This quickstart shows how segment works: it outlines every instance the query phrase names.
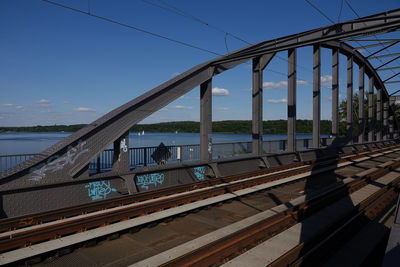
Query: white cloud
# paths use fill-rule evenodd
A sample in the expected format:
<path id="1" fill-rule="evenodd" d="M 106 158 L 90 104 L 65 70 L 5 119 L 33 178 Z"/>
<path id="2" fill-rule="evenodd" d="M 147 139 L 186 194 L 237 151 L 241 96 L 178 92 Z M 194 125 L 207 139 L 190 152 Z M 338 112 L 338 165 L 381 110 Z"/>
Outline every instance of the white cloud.
<path id="1" fill-rule="evenodd" d="M 287 103 L 287 99 L 285 98 L 281 98 L 283 99 L 268 99 L 267 102 L 269 103 L 276 104 L 283 103 Z"/>
<path id="2" fill-rule="evenodd" d="M 297 80 L 296 84 L 297 82 L 297 85 L 307 85 L 310 83 L 308 81 L 302 80 Z"/>
<path id="3" fill-rule="evenodd" d="M 45 99 L 42 99 L 36 102 L 39 107 L 44 107 L 44 108 L 52 106 L 51 102 L 49 100 Z"/>
<path id="4" fill-rule="evenodd" d="M 171 107 L 173 108 L 176 109 L 191 109 L 193 108 L 189 106 L 177 105 L 175 106 Z"/>
<path id="5" fill-rule="evenodd" d="M 86 107 L 77 107 L 79 108 L 74 108 L 75 111 L 84 112 L 95 112 L 96 110 L 92 108 Z"/>
<path id="6" fill-rule="evenodd" d="M 219 96 L 225 96 L 229 95 L 229 91 L 227 89 L 215 87 L 216 88 L 212 88 L 212 95 Z"/>
<path id="7" fill-rule="evenodd" d="M 68 101 L 64 101 L 61 103 L 66 104 L 70 104 L 70 102 Z"/>
<path id="8" fill-rule="evenodd" d="M 287 88 L 288 84 L 288 82 L 286 81 L 280 81 L 278 82 L 264 82 L 263 84 L 263 88 L 267 90 L 270 89 L 280 89 Z M 299 85 L 307 85 L 310 83 L 307 81 L 301 80 L 297 80 L 296 84 Z"/>
<path id="9" fill-rule="evenodd" d="M 279 82 L 263 82 L 263 88 L 268 90 L 269 89 L 275 89 L 282 88 L 286 88 L 288 83 L 286 82 L 288 81 L 281 81 Z"/>
<path id="10" fill-rule="evenodd" d="M 227 111 L 230 109 L 226 107 L 219 107 L 221 108 L 217 108 L 217 110 L 222 111 Z"/>
<path id="11" fill-rule="evenodd" d="M 324 75 L 320 77 L 321 81 L 321 87 L 324 88 L 332 88 L 332 76 L 330 75 Z"/>
<path id="12" fill-rule="evenodd" d="M 19 105 L 15 107 L 16 109 L 20 110 L 24 110 L 24 107 L 20 105 Z"/>
<path id="13" fill-rule="evenodd" d="M 7 104 L 2 104 L 2 106 L 9 107 L 13 106 L 13 104 L 5 103 Z"/>
<path id="14" fill-rule="evenodd" d="M 177 76 L 181 74 L 180 72 L 175 72 L 170 75 L 173 77 Z"/>

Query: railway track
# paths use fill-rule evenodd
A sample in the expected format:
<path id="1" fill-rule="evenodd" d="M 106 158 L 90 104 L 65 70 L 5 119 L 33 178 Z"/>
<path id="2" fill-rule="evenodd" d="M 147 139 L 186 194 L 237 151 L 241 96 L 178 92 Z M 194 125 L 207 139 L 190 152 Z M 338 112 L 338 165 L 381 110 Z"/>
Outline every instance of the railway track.
<path id="1" fill-rule="evenodd" d="M 225 177 L 172 187 L 143 193 L 86 204 L 78 206 L 65 208 L 57 210 L 13 218 L 0 220 L 0 233 L 12 231 L 19 229 L 72 217 L 96 212 L 128 205 L 134 203 L 142 202 L 181 193 L 189 192 L 194 190 L 232 182 L 257 176 L 279 174 L 278 179 L 285 176 L 307 172 L 318 169 L 324 165 L 335 163 L 340 164 L 352 160 L 356 160 L 362 157 L 374 155 L 380 148 L 373 148 L 369 150 L 359 151 L 355 153 L 340 154 L 339 159 L 328 159 L 320 162 L 310 161 L 294 163 L 289 165 L 275 167 L 263 170 L 227 177 Z M 393 149 L 400 148 L 399 144 L 394 146 L 386 147 L 381 150 L 380 153 Z M 270 177 L 269 181 L 273 181 L 276 177 Z"/>
<path id="2" fill-rule="evenodd" d="M 374 219 L 397 199 L 400 180 L 399 168 L 400 162 L 393 162 L 383 168 L 375 171 L 360 179 L 348 178 L 340 185 L 336 185 L 322 193 L 309 199 L 300 198 L 295 206 L 288 208 L 282 207 L 275 209 L 278 213 L 269 210 L 246 226 L 204 245 L 180 255 L 176 252 L 183 249 L 181 248 L 171 250 L 138 263 L 132 266 L 149 266 L 153 264 L 163 266 L 217 266 L 223 264 L 227 266 L 243 266 L 247 264 L 253 266 L 286 266 L 291 265 L 298 266 L 303 264 L 307 265 L 320 263 L 324 255 L 321 251 L 329 252 L 331 243 L 339 244 L 338 235 L 352 234 L 350 230 L 360 226 L 360 222 L 364 223 Z M 275 256 L 280 248 L 285 247 L 289 242 L 288 251 L 279 256 Z M 290 247 L 295 234 L 299 234 L 297 245 Z M 371 193 L 371 188 L 379 183 L 382 185 Z M 166 260 L 166 255 L 175 255 L 173 259 Z M 250 251 L 258 246 L 261 246 L 256 253 Z M 239 259 L 235 257 L 247 252 L 248 254 Z M 192 244 L 185 243 L 182 247 L 191 247 Z M 258 257 L 264 257 L 259 261 L 253 259 Z M 358 193 L 363 190 L 371 194 Z M 193 243 L 202 243 L 199 239 Z M 394 168 L 398 172 L 390 172 Z"/>
<path id="3" fill-rule="evenodd" d="M 140 194 L 136 196 L 131 196 L 61 210 L 33 215 L 27 217 L 10 219 L 0 221 L 0 228 L 2 232 L 0 236 L 0 251 L 4 253 L 17 249 L 31 246 L 38 243 L 61 238 L 93 229 L 138 217 L 172 209 L 177 207 L 203 201 L 215 197 L 239 192 L 244 190 L 243 195 L 253 192 L 249 188 L 275 182 L 274 186 L 287 183 L 286 178 L 296 176 L 301 179 L 309 175 L 324 172 L 340 166 L 346 166 L 399 149 L 399 146 L 390 146 L 377 151 L 362 151 L 356 154 L 341 155 L 339 159 L 329 159 L 322 161 L 297 163 L 286 166 L 235 176 L 216 179 L 204 182 Z M 375 175 L 390 171 L 398 163 L 390 162 L 366 175 L 366 180 Z M 230 198 L 222 198 L 222 201 Z"/>

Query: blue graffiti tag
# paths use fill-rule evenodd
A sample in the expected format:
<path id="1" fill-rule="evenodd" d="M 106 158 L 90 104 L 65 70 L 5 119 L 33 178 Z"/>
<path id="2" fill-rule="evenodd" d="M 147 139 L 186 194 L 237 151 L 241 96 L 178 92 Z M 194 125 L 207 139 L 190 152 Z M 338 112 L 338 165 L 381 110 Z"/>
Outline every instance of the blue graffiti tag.
<path id="1" fill-rule="evenodd" d="M 141 188 L 148 190 L 149 189 L 149 185 L 152 185 L 157 186 L 157 184 L 163 184 L 164 180 L 164 174 L 162 173 L 153 173 L 151 174 L 146 174 L 139 176 L 137 176 L 137 185 L 141 185 Z"/>
<path id="2" fill-rule="evenodd" d="M 194 169 L 193 167 L 194 173 L 195 175 L 198 180 L 203 181 L 205 178 L 206 168 L 204 167 L 195 167 Z"/>
<path id="3" fill-rule="evenodd" d="M 115 192 L 116 190 L 115 188 L 111 188 L 110 181 L 98 181 L 94 182 L 91 182 L 84 186 L 88 189 L 88 196 L 92 198 L 92 202 L 94 200 L 106 199 L 106 196 L 112 192 Z"/>

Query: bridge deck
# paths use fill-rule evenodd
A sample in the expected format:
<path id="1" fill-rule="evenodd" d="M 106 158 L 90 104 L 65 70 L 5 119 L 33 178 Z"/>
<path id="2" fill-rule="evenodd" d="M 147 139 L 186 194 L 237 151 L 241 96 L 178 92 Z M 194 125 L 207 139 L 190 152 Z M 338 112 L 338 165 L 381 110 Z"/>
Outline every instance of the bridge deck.
<path id="1" fill-rule="evenodd" d="M 308 175 L 299 175 L 288 178 L 284 182 L 293 181 L 293 183 L 278 187 L 283 181 L 278 181 L 263 185 L 237 191 L 229 196 L 220 196 L 210 199 L 204 200 L 204 205 L 193 203 L 179 207 L 175 210 L 171 209 L 108 226 L 109 228 L 122 227 L 131 228 L 136 226 L 133 234 L 124 234 L 116 240 L 101 242 L 92 248 L 80 248 L 68 255 L 42 262 L 41 265 L 61 266 L 66 263 L 75 262 L 80 265 L 123 266 L 134 263 L 138 266 L 151 266 L 164 263 L 174 256 L 179 256 L 236 231 L 267 217 L 272 216 L 315 196 L 322 192 L 353 181 L 364 173 L 370 173 L 372 169 L 379 169 L 394 161 L 399 160 L 400 152 L 388 151 L 384 153 L 376 153 L 374 157 L 364 157 L 365 161 L 358 159 L 356 165 L 343 164 L 331 174 L 324 173 L 300 182 L 300 178 Z M 35 254 L 35 250 L 45 249 L 50 250 L 58 249 L 56 243 L 67 242 L 81 238 L 89 240 L 96 233 L 100 235 L 108 234 L 107 226 L 102 228 L 90 230 L 84 233 L 56 240 L 3 254 L 3 261 L 5 256 L 14 257 L 23 256 L 22 252 Z M 362 192 L 370 194 L 377 189 L 372 185 L 364 188 L 350 197 L 350 202 L 346 201 L 338 211 L 344 212 L 363 199 Z M 210 207 L 210 205 L 227 199 L 233 199 L 231 203 L 226 203 L 193 213 L 186 213 L 202 206 Z M 305 222 L 299 224 L 287 233 L 282 232 L 281 238 L 288 238 L 287 234 L 294 237 L 299 227 L 303 228 Z M 178 215 L 183 212 L 184 216 L 165 221 L 159 220 L 167 217 L 173 213 Z M 393 174 L 389 174 L 379 180 L 380 183 L 387 183 L 394 178 Z M 325 211 L 324 221 L 339 215 Z M 152 223 L 147 227 L 137 227 L 146 222 L 151 222 L 157 217 L 158 223 Z M 307 222 L 308 224 L 315 220 L 310 218 Z M 291 241 L 299 241 L 299 236 Z M 233 198 L 242 195 L 240 199 Z M 248 195 L 249 191 L 254 193 Z M 239 256 L 236 260 L 241 260 Z M 277 235 L 275 239 L 279 239 Z"/>

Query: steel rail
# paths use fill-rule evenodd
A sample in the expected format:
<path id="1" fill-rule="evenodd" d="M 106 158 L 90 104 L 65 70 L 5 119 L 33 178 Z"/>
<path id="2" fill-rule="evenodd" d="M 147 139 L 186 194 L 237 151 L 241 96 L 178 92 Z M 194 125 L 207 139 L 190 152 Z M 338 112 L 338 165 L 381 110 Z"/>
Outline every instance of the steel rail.
<path id="1" fill-rule="evenodd" d="M 239 181 L 235 183 L 227 184 L 223 186 L 211 188 L 207 190 L 161 200 L 156 200 L 147 204 L 139 204 L 134 207 L 130 207 L 122 208 L 116 211 L 103 214 L 99 216 L 93 215 L 86 218 L 73 220 L 66 222 L 62 222 L 55 225 L 39 227 L 39 229 L 35 229 L 19 232 L 11 236 L 4 236 L 0 241 L 0 252 L 5 252 L 42 242 L 77 233 L 137 217 L 163 210 L 179 206 L 208 198 L 233 192 L 242 189 L 299 174 L 299 169 L 290 170 L 290 171 L 269 176 L 263 176 L 244 181 Z M 301 171 L 304 172 L 312 170 L 316 170 L 316 166 L 307 166 Z M 343 161 L 351 161 L 356 157 L 363 157 L 358 154 L 347 159 L 343 159 Z M 320 167 L 326 167 L 323 163 Z M 377 153 L 375 151 L 370 153 Z"/>
<path id="2" fill-rule="evenodd" d="M 361 179 L 353 181 L 346 185 L 343 185 L 328 192 L 317 196 L 284 212 L 257 223 L 202 247 L 194 251 L 172 260 L 161 266 L 208 266 L 214 264 L 220 264 L 244 252 L 291 227 L 314 214 L 318 211 L 330 204 L 356 191 L 396 168 L 400 167 L 400 162 L 396 162 L 386 168 L 380 169 Z M 368 205 L 381 195 L 373 194 L 354 208 L 354 212 Z M 287 266 L 288 263 L 293 262 L 293 255 L 287 255 L 290 262 L 286 259 L 282 263 L 281 260 L 277 266 Z M 389 187 L 396 186 L 400 181 L 400 174 L 396 179 L 389 184 Z"/>
<path id="3" fill-rule="evenodd" d="M 52 211 L 43 212 L 35 214 L 0 220 L 0 233 L 11 231 L 27 227 L 81 215 L 117 207 L 125 206 L 130 204 L 172 195 L 206 187 L 213 186 L 223 183 L 233 182 L 238 180 L 260 175 L 267 175 L 296 168 L 297 171 L 301 171 L 300 167 L 314 163 L 311 161 L 306 161 L 304 162 L 298 162 L 283 166 L 279 166 L 257 171 L 231 176 L 196 182 L 191 184 L 181 185 L 154 191 L 144 192 L 132 195 L 85 204 L 79 206 L 69 207 Z M 354 159 L 358 156 L 363 155 L 369 155 L 380 148 L 371 148 L 368 150 L 357 151 L 357 154 L 349 153 L 344 153 L 339 155 L 339 158 L 344 158 L 350 156 Z M 400 147 L 400 145 L 386 146 L 382 151 L 386 151 L 391 149 Z M 321 166 L 324 162 L 318 162 Z"/>
<path id="4" fill-rule="evenodd" d="M 342 237 L 346 234 L 352 236 L 360 227 L 368 222 L 373 220 L 381 213 L 385 211 L 385 208 L 392 204 L 394 204 L 397 198 L 398 194 L 400 180 L 400 176 L 393 181 L 380 189 L 359 204 L 352 215 L 345 222 L 339 221 L 335 226 L 320 234 L 319 236 L 308 242 L 303 242 L 273 262 L 270 266 L 289 266 L 287 265 L 299 266 L 302 264 L 309 264 L 313 265 L 321 261 L 326 254 L 328 249 L 337 244 Z M 344 245 L 341 241 L 339 245 Z M 349 229 L 353 229 L 350 233 Z"/>

